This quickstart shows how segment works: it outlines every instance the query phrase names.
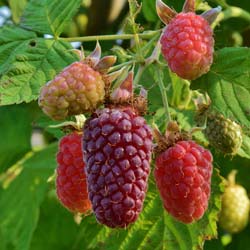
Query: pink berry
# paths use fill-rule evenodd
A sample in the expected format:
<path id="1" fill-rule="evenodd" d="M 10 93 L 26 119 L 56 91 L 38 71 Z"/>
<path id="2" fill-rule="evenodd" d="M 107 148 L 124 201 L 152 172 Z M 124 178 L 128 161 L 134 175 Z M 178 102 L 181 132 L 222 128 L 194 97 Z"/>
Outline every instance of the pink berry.
<path id="1" fill-rule="evenodd" d="M 72 115 L 76 115 L 94 110 L 99 104 L 103 101 L 105 93 L 105 83 L 100 73 L 92 68 L 84 62 L 75 62 L 67 67 L 52 80 L 47 83 L 41 90 L 39 101 L 39 105 L 45 113 L 50 117 L 55 120 L 62 120 Z"/>
<path id="2" fill-rule="evenodd" d="M 208 202 L 210 195 L 210 191 L 212 168 L 212 156 L 210 152 L 194 142 L 195 141 L 178 141 L 177 143 L 160 154 L 156 159 L 156 167 L 154 173 L 156 181 L 164 206 L 168 213 L 169 213 L 178 220 L 184 223 L 190 223 L 201 218 L 208 207 Z"/>
<path id="3" fill-rule="evenodd" d="M 85 170 L 85 165 L 83 161 L 83 156 L 81 143 L 82 139 L 82 133 L 78 133 L 74 132 L 65 136 L 60 140 L 59 147 L 57 155 L 57 161 L 58 165 L 57 169 L 56 188 L 57 195 L 62 205 L 72 212 L 75 213 L 88 213 L 91 209 L 91 204 L 88 198 Z"/>
<path id="4" fill-rule="evenodd" d="M 208 72 L 213 61 L 214 43 L 213 32 L 209 24 L 203 17 L 191 12 L 186 13 L 180 13 L 175 16 L 166 27 L 161 37 L 162 53 L 168 63 L 169 68 L 179 76 L 184 79 L 193 80 Z"/>

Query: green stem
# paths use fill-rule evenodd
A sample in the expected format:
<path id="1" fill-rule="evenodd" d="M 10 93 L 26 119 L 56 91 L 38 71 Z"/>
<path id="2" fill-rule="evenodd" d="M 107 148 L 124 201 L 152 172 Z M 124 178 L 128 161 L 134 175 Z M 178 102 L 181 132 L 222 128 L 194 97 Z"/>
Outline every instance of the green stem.
<path id="1" fill-rule="evenodd" d="M 151 48 L 152 48 L 153 43 L 160 37 L 157 35 L 153 37 L 147 42 L 147 44 L 146 45 L 142 47 L 142 52 L 143 50 L 144 54 L 148 52 L 147 51 Z"/>
<path id="2" fill-rule="evenodd" d="M 226 20 L 230 18 L 233 18 L 238 17 L 243 19 L 249 22 L 250 22 L 250 13 L 238 7 L 237 7 L 231 6 L 233 7 L 229 7 L 225 10 L 219 14 L 215 22 L 214 22 L 212 26 L 214 27 L 220 23 L 222 21 Z"/>
<path id="3" fill-rule="evenodd" d="M 130 39 L 135 38 L 135 34 L 118 34 L 114 35 L 101 35 L 93 36 L 75 37 L 70 37 L 68 38 L 60 37 L 57 39 L 64 41 L 70 42 L 74 42 L 78 41 L 80 42 L 93 41 L 100 40 L 98 41 L 105 40 L 116 40 L 120 39 L 122 40 L 126 40 Z M 158 34 L 162 31 L 161 30 L 158 30 L 154 31 L 150 31 L 142 33 L 137 34 L 139 38 L 145 39 L 149 39 Z"/>
<path id="4" fill-rule="evenodd" d="M 133 85 L 136 86 L 137 86 L 140 79 L 146 67 L 146 65 L 142 65 L 142 63 L 139 67 L 135 77 L 133 81 Z"/>
<path id="5" fill-rule="evenodd" d="M 137 33 L 134 34 L 134 39 L 136 48 L 137 56 L 139 60 L 139 61 L 144 59 L 142 53 L 141 48 L 140 41 L 139 37 Z"/>
<path id="6" fill-rule="evenodd" d="M 126 66 L 131 65 L 137 62 L 133 60 L 131 60 L 126 62 L 125 62 L 114 66 L 109 68 L 108 72 L 112 72 L 118 70 L 123 67 Z"/>
<path id="7" fill-rule="evenodd" d="M 161 45 L 160 44 L 160 40 L 158 40 L 156 45 L 151 55 L 146 59 L 145 59 L 143 63 L 141 63 L 138 70 L 134 80 L 134 85 L 138 84 L 138 83 L 140 79 L 142 74 L 147 67 L 147 66 L 151 64 L 159 61 L 160 49 Z"/>
<path id="8" fill-rule="evenodd" d="M 170 113 L 169 108 L 168 100 L 165 88 L 162 78 L 161 69 L 162 71 L 161 67 L 158 66 L 160 65 L 156 65 L 156 69 L 158 78 L 158 86 L 159 86 L 162 97 L 163 105 L 165 110 L 165 114 L 166 116 L 167 122 L 170 122 L 171 121 L 171 117 Z"/>

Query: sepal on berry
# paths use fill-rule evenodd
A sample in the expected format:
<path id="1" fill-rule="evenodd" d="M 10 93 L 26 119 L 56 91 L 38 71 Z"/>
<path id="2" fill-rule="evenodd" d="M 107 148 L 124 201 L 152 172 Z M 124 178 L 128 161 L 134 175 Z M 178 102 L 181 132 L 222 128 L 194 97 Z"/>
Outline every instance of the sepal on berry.
<path id="1" fill-rule="evenodd" d="M 219 6 L 215 8 L 213 8 L 211 9 L 201 14 L 201 15 L 210 25 L 214 22 L 221 11 L 223 9 Z"/>
<path id="2" fill-rule="evenodd" d="M 177 15 L 177 13 L 163 2 L 161 0 L 157 0 L 156 3 L 156 10 L 159 17 L 163 23 L 167 25 L 171 20 L 173 18 Z"/>
<path id="3" fill-rule="evenodd" d="M 75 116 L 75 121 L 66 121 L 55 125 L 51 125 L 48 127 L 53 128 L 61 128 L 65 133 L 70 132 L 77 131 L 81 131 L 83 127 L 86 120 L 86 117 L 82 114 Z"/>
<path id="4" fill-rule="evenodd" d="M 147 111 L 147 91 L 143 88 L 140 89 L 140 91 L 139 95 L 133 93 L 134 86 L 133 83 L 133 78 L 134 74 L 132 70 L 128 72 L 124 69 L 118 77 L 113 92 L 108 95 L 110 96 L 107 96 L 105 106 L 108 107 L 123 107 L 132 106 L 135 111 L 140 115 L 144 115 Z"/>
<path id="5" fill-rule="evenodd" d="M 106 73 L 110 67 L 111 67 L 115 64 L 117 57 L 115 56 L 106 56 L 99 60 L 99 61 L 94 68 L 96 70 L 102 73 Z"/>
<path id="6" fill-rule="evenodd" d="M 181 130 L 177 122 L 175 121 L 170 121 L 167 125 L 166 131 L 165 131 L 164 135 L 162 134 L 161 133 L 157 127 L 158 126 L 154 126 L 153 134 L 156 141 L 157 145 L 154 150 L 157 155 L 161 153 L 172 146 L 179 141 L 184 140 L 191 140 L 192 136 L 190 132 L 181 131 Z"/>
<path id="7" fill-rule="evenodd" d="M 115 81 L 115 80 L 119 79 L 120 76 L 124 74 L 123 73 L 126 71 L 127 73 L 126 69 L 128 68 L 125 66 L 123 67 L 118 70 L 112 72 L 106 75 L 105 76 L 106 81 L 111 82 Z"/>
<path id="8" fill-rule="evenodd" d="M 124 103 L 124 102 L 128 103 L 131 99 L 133 96 L 133 75 L 134 75 L 133 71 L 130 71 L 127 76 L 122 82 L 119 87 L 115 89 L 111 95 L 111 100 L 115 103 Z"/>
<path id="9" fill-rule="evenodd" d="M 84 61 L 85 57 L 85 55 L 83 50 L 81 47 L 81 50 L 77 49 L 71 49 L 70 51 L 77 55 L 79 57 L 80 61 Z"/>
<path id="10" fill-rule="evenodd" d="M 98 41 L 96 42 L 96 46 L 93 52 L 91 52 L 91 54 L 85 59 L 88 60 L 91 65 L 93 68 L 97 65 L 100 60 L 101 56 L 101 47 Z"/>
<path id="11" fill-rule="evenodd" d="M 195 0 L 186 0 L 183 6 L 182 11 L 183 12 L 185 13 L 190 12 L 195 12 Z"/>

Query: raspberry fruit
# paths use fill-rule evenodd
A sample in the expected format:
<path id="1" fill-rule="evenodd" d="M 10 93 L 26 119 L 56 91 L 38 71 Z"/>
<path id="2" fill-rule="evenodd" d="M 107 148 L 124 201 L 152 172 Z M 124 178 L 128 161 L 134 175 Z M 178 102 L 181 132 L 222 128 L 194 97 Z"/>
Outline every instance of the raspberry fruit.
<path id="1" fill-rule="evenodd" d="M 169 68 L 179 76 L 184 79 L 193 80 L 208 72 L 213 61 L 213 47 L 214 45 L 213 32 L 208 22 L 201 16 L 195 14 L 195 13 L 190 12 L 188 13 L 180 13 L 173 18 L 165 29 L 163 33 L 160 41 L 162 46 L 162 53 L 168 63 Z"/>
<path id="2" fill-rule="evenodd" d="M 169 68 L 179 76 L 185 79 L 193 80 L 208 72 L 213 61 L 213 47 L 214 45 L 213 32 L 210 25 L 216 18 L 221 10 L 221 7 L 211 9 L 199 15 L 195 14 L 195 0 L 186 0 L 183 6 L 182 12 L 178 14 L 160 0 L 156 0 L 156 7 L 157 13 L 160 18 L 166 25 L 166 27 L 163 32 L 160 40 L 162 53 L 168 63 Z"/>
<path id="3" fill-rule="evenodd" d="M 249 213 L 250 205 L 246 190 L 241 186 L 234 183 L 234 180 L 236 172 L 234 170 L 229 176 L 231 175 L 231 181 L 229 178 L 229 182 L 222 197 L 222 206 L 221 211 L 219 217 L 219 223 L 222 228 L 230 233 L 237 233 L 244 229 L 246 226 L 248 222 Z"/>
<path id="4" fill-rule="evenodd" d="M 147 182 L 150 171 L 150 163 L 152 147 L 152 134 L 150 129 L 143 118 L 137 114 L 135 110 L 129 107 L 106 108 L 101 110 L 97 110 L 85 123 L 84 129 L 83 144 L 84 159 L 86 163 L 88 190 L 94 213 L 98 222 L 112 228 L 118 227 L 123 228 L 136 221 L 142 209 L 146 191 L 147 191 Z"/>
<path id="5" fill-rule="evenodd" d="M 74 62 L 63 70 L 60 74 L 56 76 L 53 80 L 48 82 L 41 90 L 39 100 L 39 104 L 42 109 L 47 115 L 53 119 L 58 120 L 63 120 L 68 116 L 80 114 L 86 112 L 93 110 L 103 101 L 105 94 L 105 83 L 100 73 L 92 68 L 84 62 Z"/>
<path id="6" fill-rule="evenodd" d="M 88 198 L 87 185 L 86 180 L 86 176 L 84 171 L 85 167 L 83 160 L 83 156 L 81 143 L 82 139 L 82 133 L 74 132 L 65 136 L 60 140 L 58 153 L 57 154 L 57 161 L 58 165 L 57 169 L 56 188 L 57 195 L 62 205 L 72 212 L 75 213 L 88 213 L 91 209 L 91 204 Z"/>
<path id="7" fill-rule="evenodd" d="M 190 140 L 188 141 L 179 141 L 156 157 L 156 167 L 154 172 L 156 183 L 160 193 L 165 209 L 174 217 L 178 220 L 184 223 L 190 223 L 201 218 L 208 207 L 208 202 L 210 195 L 210 191 L 212 168 L 212 156 L 210 152 L 194 142 Z"/>
<path id="8" fill-rule="evenodd" d="M 242 133 L 241 126 L 229 119 L 224 117 L 222 114 L 216 113 L 208 113 L 207 118 L 207 125 L 205 130 L 204 131 L 205 134 L 208 139 L 210 144 L 217 149 L 226 154 L 236 154 L 239 149 L 241 146 L 243 138 L 242 137 Z"/>

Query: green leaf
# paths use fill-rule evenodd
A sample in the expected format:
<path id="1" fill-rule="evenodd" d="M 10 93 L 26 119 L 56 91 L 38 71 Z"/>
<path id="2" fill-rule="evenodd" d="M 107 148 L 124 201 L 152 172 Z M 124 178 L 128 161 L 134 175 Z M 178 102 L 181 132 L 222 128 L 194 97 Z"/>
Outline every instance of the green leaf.
<path id="1" fill-rule="evenodd" d="M 145 88 L 148 90 L 148 99 L 150 100 L 149 107 L 150 111 L 155 111 L 155 109 L 161 107 L 163 104 L 160 90 L 157 84 L 157 80 L 155 79 L 158 79 L 156 75 L 155 68 L 155 67 L 151 65 L 146 68 L 141 77 L 140 82 L 143 86 Z"/>
<path id="2" fill-rule="evenodd" d="M 12 26 L 6 25 L 0 28 L 0 69 L 1 69 L 9 65 L 9 61 L 14 60 L 15 54 L 15 52 L 19 50 L 28 42 L 32 41 L 32 39 L 36 38 L 36 34 L 33 32 L 27 31 L 16 26 Z"/>
<path id="3" fill-rule="evenodd" d="M 204 250 L 224 250 L 224 248 L 220 240 L 218 239 L 212 239 L 214 240 L 206 241 L 204 246 Z"/>
<path id="4" fill-rule="evenodd" d="M 53 170 L 56 164 L 54 156 L 56 151 L 56 145 L 51 145 L 51 146 L 41 151 L 32 153 L 29 155 L 27 160 L 24 159 L 22 164 L 17 167 L 21 170 L 21 174 L 14 179 L 6 188 L 0 188 L 0 226 L 1 250 L 28 250 L 33 233 L 36 227 L 39 215 L 39 207 L 44 198 L 45 192 L 48 186 L 47 179 L 53 172 Z M 4 182 L 2 186 L 6 186 Z"/>
<path id="5" fill-rule="evenodd" d="M 44 129 L 44 131 L 48 132 L 50 135 L 58 139 L 59 139 L 65 135 L 65 134 L 61 128 L 55 128 L 51 127 L 51 126 L 60 124 L 61 122 L 51 120 L 49 117 L 42 112 L 39 115 L 37 120 L 35 121 L 37 126 Z"/>
<path id="6" fill-rule="evenodd" d="M 31 150 L 31 135 L 32 129 L 31 124 L 32 120 L 31 113 L 31 108 L 27 105 L 15 105 L 3 107 L 0 107 L 0 118 L 1 116 L 0 125 L 1 134 L 0 147 L 0 174 L 26 154 L 27 152 Z"/>
<path id="7" fill-rule="evenodd" d="M 178 109 L 182 109 L 186 108 L 190 103 L 192 95 L 192 91 L 190 91 L 189 85 L 190 85 L 189 81 L 181 79 L 173 73 L 169 72 L 168 68 L 163 68 L 162 72 L 163 80 L 168 97 L 169 104 L 173 107 Z M 156 71 L 155 65 L 151 65 L 146 68 L 143 74 L 140 81 L 147 90 L 148 88 L 149 109 L 153 112 L 160 107 L 164 105 L 163 104 L 161 93 L 158 84 L 158 77 Z"/>
<path id="8" fill-rule="evenodd" d="M 12 18 L 15 24 L 19 23 L 21 15 L 23 14 L 23 11 L 26 5 L 27 1 L 28 0 L 9 0 L 9 4 L 11 9 Z"/>
<path id="9" fill-rule="evenodd" d="M 74 246 L 77 235 L 80 228 L 74 221 L 73 214 L 68 211 L 59 203 L 55 193 L 55 190 L 51 190 L 48 194 L 44 202 L 42 203 L 40 213 L 38 224 L 33 236 L 31 243 L 30 249 L 41 250 L 53 250 L 57 249 L 63 250 L 72 249 L 72 246 Z M 82 223 L 85 223 L 85 219 L 84 217 Z"/>
<path id="10" fill-rule="evenodd" d="M 142 3 L 142 10 L 143 14 L 147 21 L 154 22 L 155 22 L 159 19 L 156 12 L 155 3 L 157 1 L 153 0 L 143 0 Z"/>
<path id="11" fill-rule="evenodd" d="M 191 100 L 192 93 L 190 90 L 189 85 L 190 85 L 189 81 L 182 79 L 175 74 L 173 73 L 169 70 L 168 74 L 170 75 L 164 79 L 167 83 L 167 79 L 170 78 L 171 85 L 170 90 L 168 93 L 169 99 L 168 97 L 170 105 L 176 108 L 183 109 L 187 107 Z"/>
<path id="12" fill-rule="evenodd" d="M 213 64 L 209 73 L 198 79 L 191 84 L 191 88 L 202 89 L 208 93 L 212 102 L 212 108 L 218 111 L 230 119 L 238 121 L 243 127 L 250 127 L 250 109 L 249 105 L 250 93 L 250 48 L 225 48 L 216 52 Z M 242 149 L 238 153 L 243 157 L 250 158 L 250 138 L 244 135 Z"/>
<path id="13" fill-rule="evenodd" d="M 250 243 L 249 235 L 250 225 L 248 224 L 247 228 L 242 231 L 241 233 L 233 235 L 232 241 L 231 244 L 228 245 L 226 249 L 229 250 L 246 250 Z"/>
<path id="14" fill-rule="evenodd" d="M 212 180 L 212 195 L 210 199 L 208 211 L 205 214 L 203 218 L 199 221 L 190 225 L 186 225 L 182 223 L 178 222 L 165 212 L 154 183 L 150 180 L 150 185 L 144 205 L 143 211 L 140 215 L 138 221 L 132 226 L 125 230 L 113 230 L 97 224 L 92 216 L 84 219 L 82 223 L 80 232 L 75 243 L 74 249 L 79 249 L 82 245 L 86 249 L 120 250 L 135 249 L 140 250 L 163 249 L 172 250 L 179 250 L 202 249 L 203 244 L 205 239 L 216 237 L 217 233 L 217 229 L 216 225 L 217 215 L 220 209 L 220 196 L 222 192 L 221 179 L 217 171 L 215 169 Z"/>
<path id="15" fill-rule="evenodd" d="M 250 137 L 246 135 L 243 134 L 243 141 L 241 147 L 237 153 L 239 156 L 244 157 L 250 159 Z"/>
<path id="16" fill-rule="evenodd" d="M 34 31 L 45 34 L 51 34 L 57 37 L 62 32 L 65 25 L 68 24 L 71 19 L 75 14 L 77 10 L 80 6 L 83 0 L 76 0 L 72 1 L 66 0 L 52 0 L 54 1 L 46 0 L 31 0 L 28 4 L 21 19 L 21 26 Z"/>
<path id="17" fill-rule="evenodd" d="M 243 48 L 225 48 L 218 51 L 215 54 L 214 62 L 209 73 L 198 79 L 191 84 L 191 87 L 195 89 L 202 89 L 208 93 L 212 101 L 212 107 L 226 116 L 239 122 L 244 126 L 249 127 L 250 125 L 250 108 L 249 104 L 250 96 L 250 49 L 242 47 Z"/>
<path id="18" fill-rule="evenodd" d="M 0 30 L 0 105 L 4 105 L 25 102 L 29 102 L 38 98 L 40 89 L 46 82 L 50 80 L 63 68 L 78 59 L 75 55 L 69 51 L 72 47 L 67 43 L 61 41 L 49 40 L 38 38 L 35 34 L 16 27 L 6 26 Z"/>

